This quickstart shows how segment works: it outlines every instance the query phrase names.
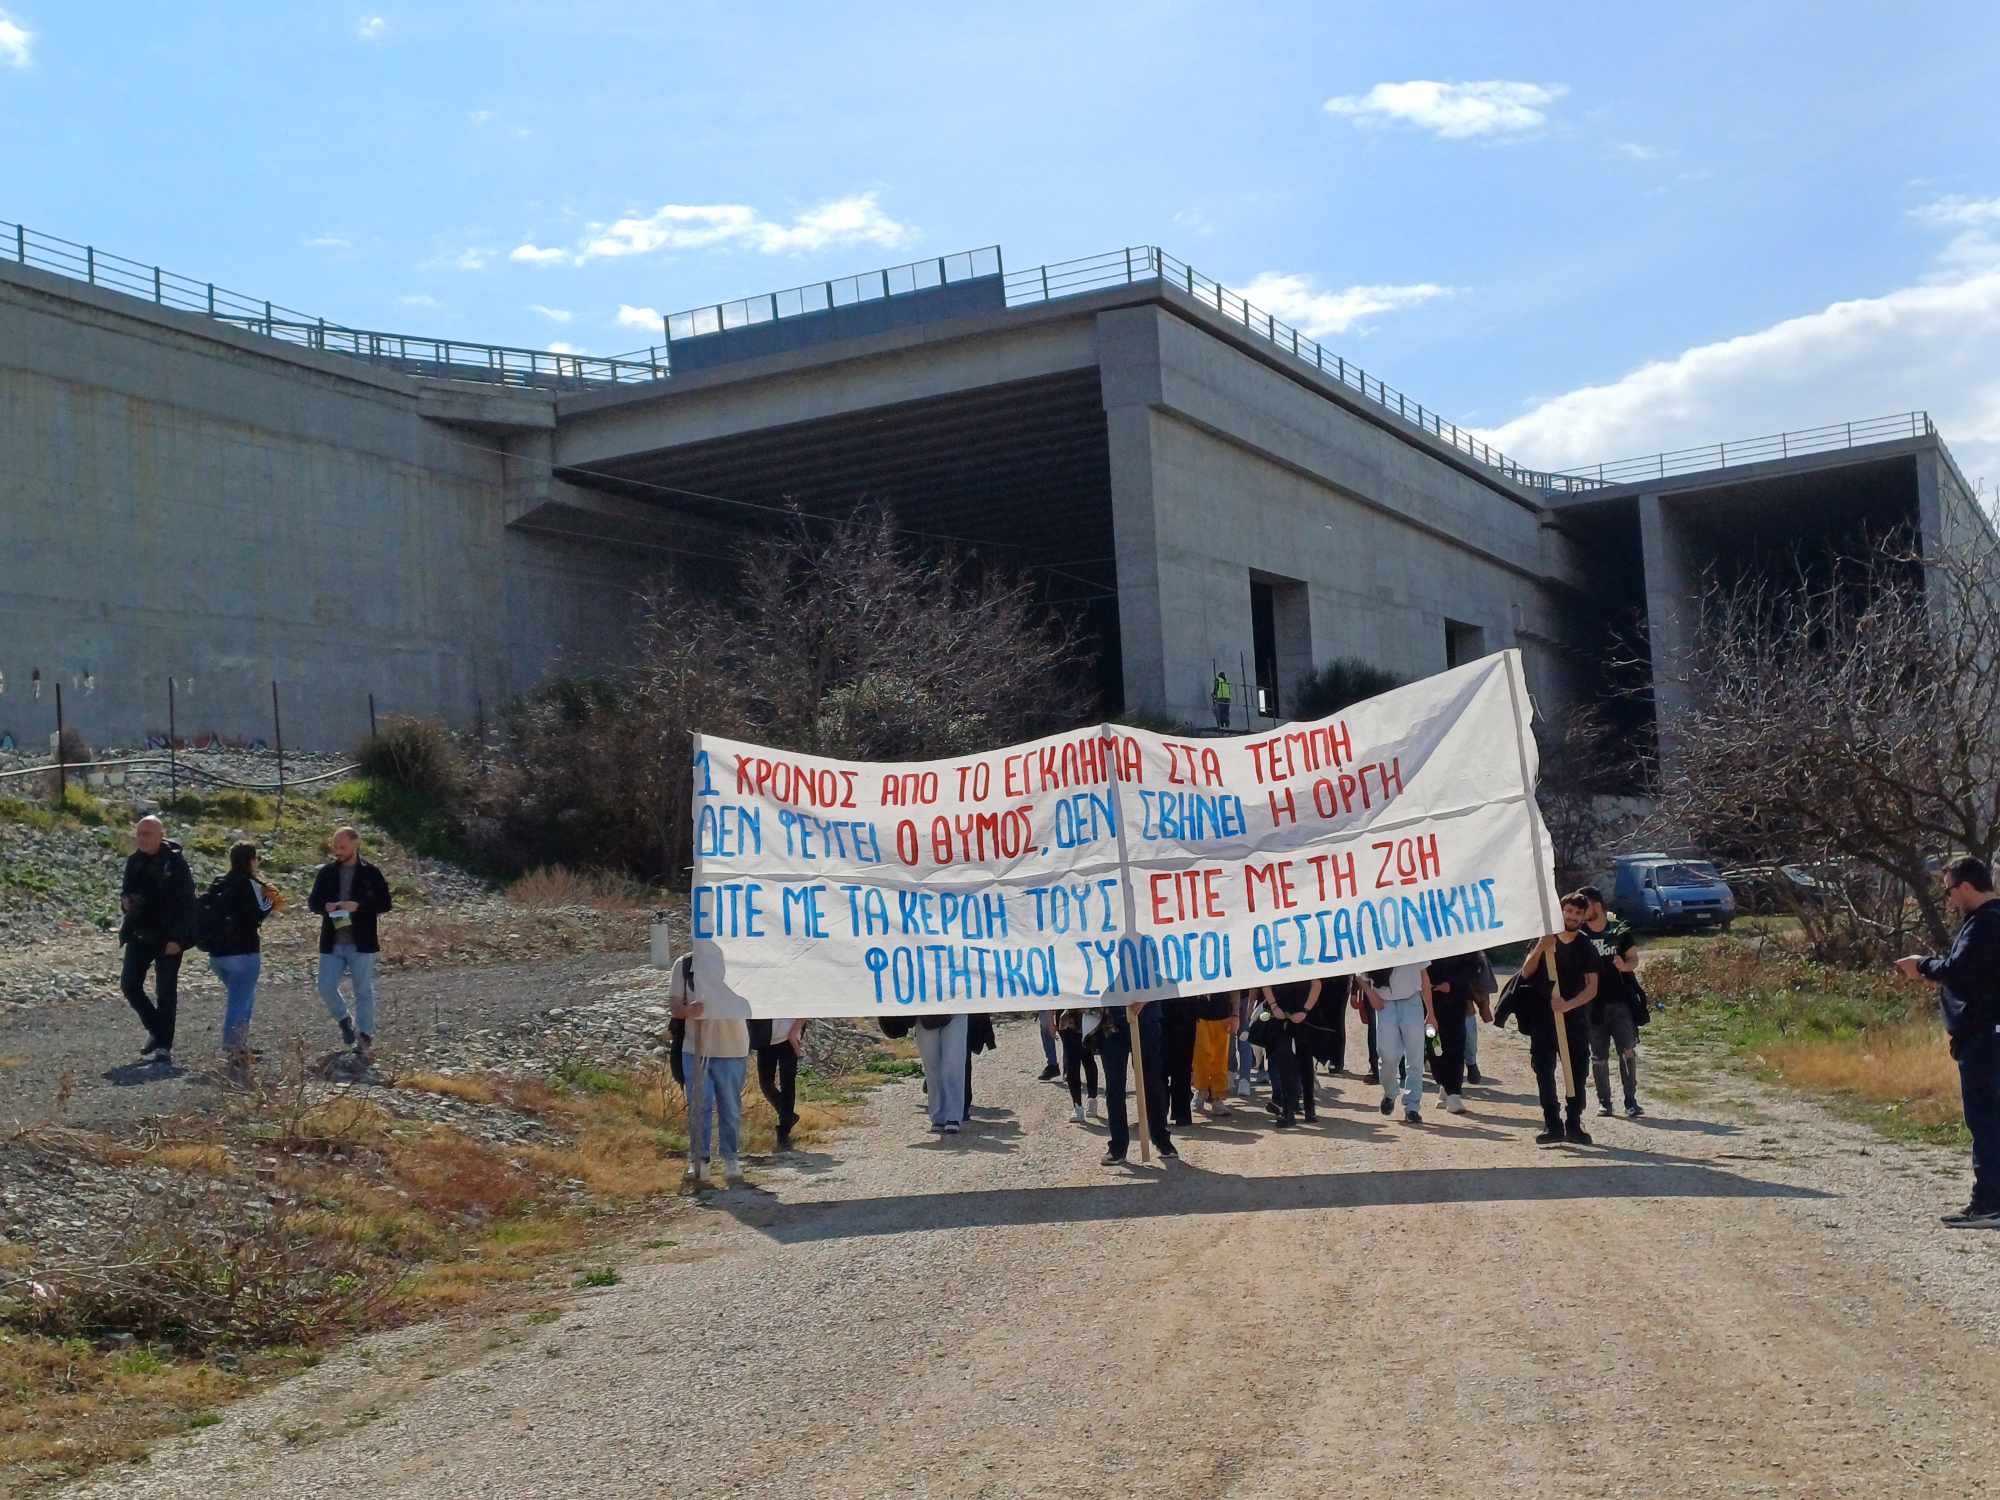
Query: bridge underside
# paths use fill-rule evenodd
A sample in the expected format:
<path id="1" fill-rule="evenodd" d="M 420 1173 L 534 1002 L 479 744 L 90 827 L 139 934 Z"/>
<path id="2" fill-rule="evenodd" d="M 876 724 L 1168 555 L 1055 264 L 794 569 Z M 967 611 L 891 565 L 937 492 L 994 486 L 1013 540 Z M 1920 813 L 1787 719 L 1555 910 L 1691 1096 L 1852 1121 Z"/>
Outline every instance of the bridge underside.
<path id="1" fill-rule="evenodd" d="M 839 516 L 871 502 L 892 509 L 898 525 L 928 545 L 972 552 L 1028 574 L 1051 603 L 1074 615 L 1100 653 L 1106 702 L 1116 708 L 1120 694 L 1119 644 L 1107 426 L 1098 370 L 1093 367 L 628 455 L 556 471 L 559 479 L 658 508 L 663 514 L 755 530 L 779 525 L 788 506 L 811 516 Z"/>

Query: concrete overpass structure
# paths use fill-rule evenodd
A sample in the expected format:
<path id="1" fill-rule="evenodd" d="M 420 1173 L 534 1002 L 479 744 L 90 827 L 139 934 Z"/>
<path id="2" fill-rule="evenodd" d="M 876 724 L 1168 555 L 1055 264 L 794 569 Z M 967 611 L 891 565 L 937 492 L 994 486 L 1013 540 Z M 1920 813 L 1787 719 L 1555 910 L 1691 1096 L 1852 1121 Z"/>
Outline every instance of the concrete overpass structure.
<path id="1" fill-rule="evenodd" d="M 0 731 L 37 744 L 53 718 L 27 685 L 63 680 L 71 720 L 102 742 L 163 729 L 167 676 L 183 691 L 181 727 L 255 737 L 269 721 L 269 681 L 287 683 L 287 742 L 345 746 L 365 724 L 365 705 L 468 720 L 551 670 L 618 652 L 637 583 L 676 562 L 703 570 L 792 504 L 821 515 L 885 501 L 906 527 L 1025 569 L 1096 635 L 1107 706 L 1203 722 L 1214 669 L 1238 683 L 1239 712 L 1283 718 L 1299 675 L 1336 656 L 1358 656 L 1412 677 L 1506 645 L 1523 647 L 1534 693 L 1546 707 L 1591 694 L 1603 630 L 1624 609 L 1670 645 L 1674 610 L 1718 517 L 1751 507 L 1780 535 L 1806 515 L 1947 514 L 1964 485 L 1922 416 L 1816 454 L 1709 475 L 1544 474 L 1529 470 L 1152 246 L 1010 273 L 991 250 L 678 314 L 649 349 L 617 359 L 555 356 L 329 325 L 3 226 L 20 252 L 0 268 L 0 595 Z"/>

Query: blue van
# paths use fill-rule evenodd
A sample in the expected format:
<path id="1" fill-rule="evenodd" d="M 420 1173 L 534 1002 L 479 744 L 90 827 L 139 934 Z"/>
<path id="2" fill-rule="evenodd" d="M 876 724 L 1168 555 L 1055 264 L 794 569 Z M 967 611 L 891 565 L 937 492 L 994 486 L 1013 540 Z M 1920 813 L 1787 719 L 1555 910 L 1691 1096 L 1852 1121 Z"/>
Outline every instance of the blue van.
<path id="1" fill-rule="evenodd" d="M 1737 914 L 1735 895 L 1711 862 L 1656 853 L 1641 853 L 1617 857 L 1611 881 L 1611 907 L 1633 930 L 1657 932 L 1727 930 Z"/>

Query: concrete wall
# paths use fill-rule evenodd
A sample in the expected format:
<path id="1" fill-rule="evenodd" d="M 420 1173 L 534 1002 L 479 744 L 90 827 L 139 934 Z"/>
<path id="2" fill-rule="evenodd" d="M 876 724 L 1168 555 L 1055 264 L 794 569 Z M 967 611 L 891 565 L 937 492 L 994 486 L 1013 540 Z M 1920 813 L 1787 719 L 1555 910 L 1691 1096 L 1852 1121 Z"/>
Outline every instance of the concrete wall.
<path id="1" fill-rule="evenodd" d="M 18 268 L 0 268 L 0 730 L 38 746 L 54 728 L 53 682 L 63 681 L 66 718 L 96 744 L 131 744 L 166 727 L 166 678 L 176 678 L 181 733 L 270 738 L 272 679 L 281 683 L 287 746 L 346 749 L 365 731 L 371 690 L 380 709 L 470 720 L 479 697 L 490 707 L 531 683 L 559 648 L 588 639 L 601 649 L 633 566 L 605 549 L 506 532 L 499 426 L 546 427 L 554 420 L 549 396 L 443 390 L 342 359 L 286 349 L 204 320 Z M 443 411 L 480 426 L 434 420 L 425 411 Z M 29 688 L 36 669 L 45 685 L 38 703 Z"/>
<path id="2" fill-rule="evenodd" d="M 1109 432 L 1125 694 L 1128 706 L 1205 723 L 1212 664 L 1225 665 L 1233 680 L 1252 647 L 1250 580 L 1253 571 L 1303 583 L 1309 659 L 1317 663 L 1351 654 L 1412 678 L 1445 668 L 1447 619 L 1478 626 L 1490 651 L 1520 644 L 1529 657 L 1531 691 L 1556 691 L 1537 641 L 1558 629 L 1541 571 L 1548 565 L 1539 512 L 1356 415 L 1232 344 L 1157 306 L 1100 313 L 1099 347 Z M 1280 650 L 1289 662 L 1301 656 L 1295 619 Z M 1280 686 L 1287 706 L 1297 675 L 1289 672 Z"/>

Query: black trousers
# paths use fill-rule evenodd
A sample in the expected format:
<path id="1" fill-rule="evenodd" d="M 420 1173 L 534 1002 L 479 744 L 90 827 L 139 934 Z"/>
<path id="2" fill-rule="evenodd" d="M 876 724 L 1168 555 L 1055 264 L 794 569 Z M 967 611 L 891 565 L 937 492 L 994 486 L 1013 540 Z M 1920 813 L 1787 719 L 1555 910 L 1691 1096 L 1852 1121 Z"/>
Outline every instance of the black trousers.
<path id="1" fill-rule="evenodd" d="M 1302 1113 L 1308 1120 L 1316 1117 L 1314 1093 L 1316 1081 L 1311 1035 L 1305 1028 L 1287 1023 L 1281 1028 L 1274 1043 L 1266 1049 L 1269 1061 L 1272 1098 L 1283 1117 Z"/>
<path id="2" fill-rule="evenodd" d="M 1460 1094 L 1463 1088 L 1466 1058 L 1466 1019 L 1470 1002 L 1450 994 L 1433 994 L 1433 1005 L 1438 1037 L 1438 1053 L 1433 1072 L 1441 1091 L 1448 1096 Z"/>
<path id="3" fill-rule="evenodd" d="M 1085 1094 L 1084 1084 L 1087 1079 L 1089 1097 L 1097 1099 L 1099 1091 L 1098 1065 L 1095 1055 L 1083 1045 L 1080 1029 L 1059 1029 L 1057 1033 L 1061 1047 L 1063 1073 L 1073 1104 L 1082 1104 Z"/>
<path id="4" fill-rule="evenodd" d="M 125 944 L 121 980 L 122 993 L 149 1033 L 164 1047 L 171 1048 L 175 1038 L 178 1003 L 177 985 L 183 956 L 180 952 L 168 956 L 158 945 L 133 941 Z M 153 970 L 155 998 L 149 998 L 144 987 L 149 967 Z"/>
<path id="5" fill-rule="evenodd" d="M 1345 1070 L 1346 1032 L 1348 1005 L 1344 1000 L 1330 1004 L 1324 999 L 1312 1011 L 1310 1020 L 1325 1030 L 1319 1035 L 1319 1045 L 1323 1055 L 1330 1059 L 1332 1071 L 1340 1072 Z"/>
<path id="6" fill-rule="evenodd" d="M 1128 1149 L 1130 1133 L 1126 1099 L 1126 1081 L 1131 1059 L 1130 1033 L 1123 1028 L 1105 1034 L 1101 1050 L 1109 1154 L 1123 1158 Z M 1145 1051 L 1145 1076 L 1139 1083 L 1145 1089 L 1151 1140 L 1157 1149 L 1172 1148 L 1171 1136 L 1165 1110 L 1165 1091 L 1158 1059 L 1162 1050 L 1159 1025 L 1148 1026 L 1142 1038 Z"/>
<path id="7" fill-rule="evenodd" d="M 1566 1119 L 1558 1088 L 1558 1076 L 1561 1070 L 1561 1051 L 1554 1024 L 1531 1032 L 1531 1057 L 1547 1133 L 1581 1129 L 1589 1058 L 1589 1029 L 1581 1011 L 1559 1018 L 1557 1024 L 1567 1023 L 1571 1070 L 1567 1095 Z"/>
<path id="8" fill-rule="evenodd" d="M 1192 1069 L 1196 1040 L 1198 1019 L 1191 1008 L 1177 1004 L 1165 1008 L 1160 1023 L 1163 1056 L 1160 1061 L 1173 1124 L 1191 1126 L 1192 1092 Z"/>
<path id="9" fill-rule="evenodd" d="M 787 1136 L 797 1120 L 796 1103 L 798 1055 L 787 1041 L 761 1046 L 757 1050 L 757 1073 L 760 1092 L 777 1114 L 777 1133 L 780 1138 Z"/>

